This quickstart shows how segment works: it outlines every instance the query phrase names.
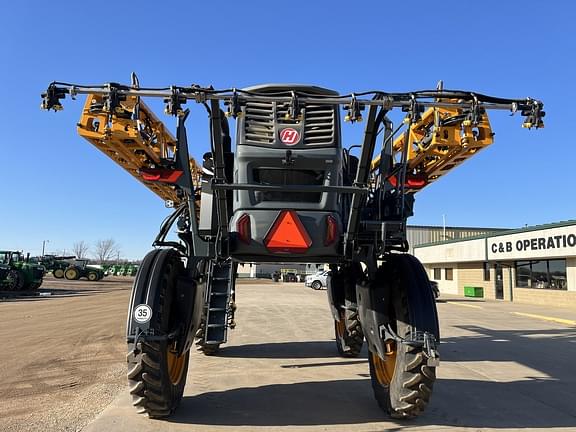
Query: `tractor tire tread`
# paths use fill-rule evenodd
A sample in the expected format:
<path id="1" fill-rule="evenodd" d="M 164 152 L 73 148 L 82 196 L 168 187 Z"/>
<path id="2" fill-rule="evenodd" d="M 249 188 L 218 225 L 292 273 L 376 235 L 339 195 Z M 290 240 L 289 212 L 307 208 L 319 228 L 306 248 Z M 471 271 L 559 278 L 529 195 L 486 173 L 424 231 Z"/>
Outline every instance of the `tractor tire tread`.
<path id="1" fill-rule="evenodd" d="M 381 385 L 373 378 L 372 384 L 378 405 L 394 419 L 412 419 L 422 414 L 429 403 L 436 377 L 435 368 L 427 365 L 427 358 L 421 347 L 404 344 L 398 344 L 398 351 L 395 371 L 392 380 L 387 388 Z M 407 293 L 405 289 L 398 289 L 394 291 L 397 297 L 395 301 L 396 319 L 400 322 L 405 323 L 400 336 L 409 337 L 410 331 Z M 371 363 L 371 374 L 374 378 L 373 368 Z"/>

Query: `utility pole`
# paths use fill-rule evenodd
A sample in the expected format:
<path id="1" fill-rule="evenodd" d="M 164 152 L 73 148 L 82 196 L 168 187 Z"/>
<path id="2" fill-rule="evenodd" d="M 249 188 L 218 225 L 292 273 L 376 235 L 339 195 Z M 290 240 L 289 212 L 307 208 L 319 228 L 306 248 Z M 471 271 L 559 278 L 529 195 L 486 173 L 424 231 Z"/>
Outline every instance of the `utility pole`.
<path id="1" fill-rule="evenodd" d="M 45 252 L 45 244 L 50 242 L 48 241 L 50 240 L 43 240 L 42 243 L 42 257 L 44 256 Z"/>

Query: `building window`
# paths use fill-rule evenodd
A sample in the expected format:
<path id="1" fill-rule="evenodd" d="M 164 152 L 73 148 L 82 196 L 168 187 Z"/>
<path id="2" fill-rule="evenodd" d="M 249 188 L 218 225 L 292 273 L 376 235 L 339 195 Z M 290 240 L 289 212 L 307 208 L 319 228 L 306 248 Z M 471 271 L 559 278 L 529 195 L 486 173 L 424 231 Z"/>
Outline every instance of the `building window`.
<path id="1" fill-rule="evenodd" d="M 483 280 L 486 281 L 490 281 L 490 266 L 488 262 L 484 262 L 483 265 Z"/>
<path id="2" fill-rule="evenodd" d="M 439 268 L 434 268 L 433 271 L 433 279 L 436 280 L 441 280 L 441 269 Z"/>
<path id="3" fill-rule="evenodd" d="M 446 268 L 445 271 L 445 279 L 448 280 L 453 280 L 453 269 L 451 268 Z"/>
<path id="4" fill-rule="evenodd" d="M 550 289 L 567 290 L 566 263 L 566 259 L 558 259 L 556 260 L 545 260 L 519 261 L 515 263 L 516 283 L 516 287 L 525 288 Z"/>

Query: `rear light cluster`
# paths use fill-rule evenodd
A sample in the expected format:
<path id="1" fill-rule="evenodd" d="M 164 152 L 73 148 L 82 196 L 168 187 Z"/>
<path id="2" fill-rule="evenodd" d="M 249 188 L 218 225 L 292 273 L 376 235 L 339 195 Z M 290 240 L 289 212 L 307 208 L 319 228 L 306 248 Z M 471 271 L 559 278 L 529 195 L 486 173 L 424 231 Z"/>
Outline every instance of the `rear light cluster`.
<path id="1" fill-rule="evenodd" d="M 328 215 L 326 218 L 326 232 L 324 245 L 327 246 L 331 245 L 337 240 L 338 234 L 338 227 L 336 219 L 332 216 Z"/>
<path id="2" fill-rule="evenodd" d="M 237 229 L 238 235 L 241 241 L 246 244 L 250 244 L 251 240 L 251 223 L 249 214 L 244 214 L 238 219 L 237 224 Z"/>
<path id="3" fill-rule="evenodd" d="M 282 210 L 278 216 L 269 231 L 264 240 L 264 244 L 269 251 L 276 253 L 305 253 L 312 246 L 312 241 L 296 212 L 292 210 Z M 251 219 L 248 214 L 244 214 L 236 221 L 236 230 L 240 241 L 245 244 L 250 244 L 252 240 L 251 225 Z M 335 217 L 328 215 L 325 220 L 326 224 L 326 229 L 324 242 L 324 246 L 329 246 L 333 244 L 338 240 L 339 234 L 339 230 L 337 221 Z"/>

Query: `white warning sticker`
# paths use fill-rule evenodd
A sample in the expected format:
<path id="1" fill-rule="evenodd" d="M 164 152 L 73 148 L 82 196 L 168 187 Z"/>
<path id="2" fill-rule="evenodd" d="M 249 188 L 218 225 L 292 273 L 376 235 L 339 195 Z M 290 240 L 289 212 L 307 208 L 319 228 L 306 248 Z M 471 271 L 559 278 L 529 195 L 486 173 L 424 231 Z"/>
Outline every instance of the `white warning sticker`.
<path id="1" fill-rule="evenodd" d="M 152 310 L 149 305 L 143 304 L 139 304 L 134 310 L 134 320 L 139 323 L 142 324 L 146 323 L 151 320 L 152 314 Z"/>

